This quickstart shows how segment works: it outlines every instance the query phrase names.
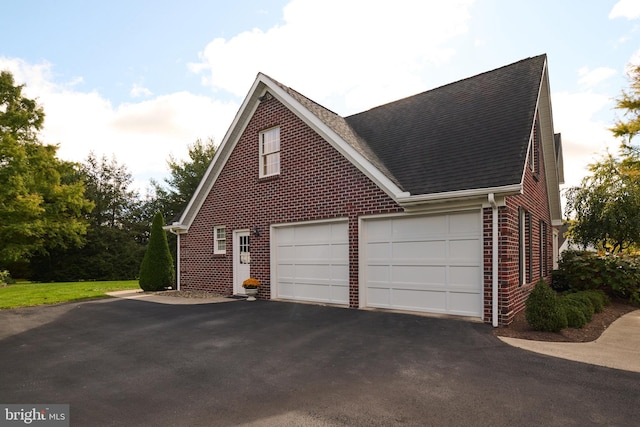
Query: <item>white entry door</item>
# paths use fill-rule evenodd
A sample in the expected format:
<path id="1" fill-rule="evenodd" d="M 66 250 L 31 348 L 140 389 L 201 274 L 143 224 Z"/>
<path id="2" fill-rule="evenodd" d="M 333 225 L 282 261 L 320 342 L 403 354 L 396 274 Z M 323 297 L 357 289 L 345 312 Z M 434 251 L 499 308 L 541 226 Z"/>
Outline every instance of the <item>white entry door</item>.
<path id="1" fill-rule="evenodd" d="M 244 295 L 246 293 L 244 288 L 242 286 L 243 281 L 250 277 L 250 264 L 251 260 L 250 247 L 250 234 L 248 230 L 233 231 L 233 250 L 234 294 Z"/>

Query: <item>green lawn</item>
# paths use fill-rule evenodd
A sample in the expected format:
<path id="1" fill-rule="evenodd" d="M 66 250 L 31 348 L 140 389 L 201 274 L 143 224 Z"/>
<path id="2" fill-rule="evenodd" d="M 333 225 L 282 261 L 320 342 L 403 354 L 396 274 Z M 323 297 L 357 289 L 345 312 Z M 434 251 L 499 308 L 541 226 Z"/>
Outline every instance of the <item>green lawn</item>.
<path id="1" fill-rule="evenodd" d="M 138 280 L 129 280 L 131 281 L 77 282 L 55 283 L 20 283 L 4 287 L 0 287 L 0 309 L 33 306 L 58 303 L 88 299 L 107 297 L 106 292 L 131 289 L 139 289 Z"/>

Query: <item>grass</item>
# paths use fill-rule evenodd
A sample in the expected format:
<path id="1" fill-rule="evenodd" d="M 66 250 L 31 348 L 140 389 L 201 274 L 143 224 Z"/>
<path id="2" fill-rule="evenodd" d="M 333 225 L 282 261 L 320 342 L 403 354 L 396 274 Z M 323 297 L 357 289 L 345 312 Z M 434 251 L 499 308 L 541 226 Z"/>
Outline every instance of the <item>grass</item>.
<path id="1" fill-rule="evenodd" d="M 139 289 L 138 280 L 130 280 L 131 281 L 77 282 L 51 283 L 21 283 L 0 287 L 0 309 L 34 306 L 61 303 L 65 302 L 108 297 L 105 293 L 113 291 L 133 289 Z"/>

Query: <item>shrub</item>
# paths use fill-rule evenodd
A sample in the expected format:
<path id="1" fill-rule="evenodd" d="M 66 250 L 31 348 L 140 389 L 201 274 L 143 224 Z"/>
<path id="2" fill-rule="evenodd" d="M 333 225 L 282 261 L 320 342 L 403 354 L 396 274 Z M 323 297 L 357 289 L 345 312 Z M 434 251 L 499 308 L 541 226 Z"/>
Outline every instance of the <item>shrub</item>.
<path id="1" fill-rule="evenodd" d="M 579 292 L 566 295 L 563 298 L 567 303 L 572 304 L 581 309 L 585 317 L 587 322 L 590 322 L 592 320 L 594 312 L 594 307 L 589 298 L 583 292 Z"/>
<path id="2" fill-rule="evenodd" d="M 10 279 L 11 279 L 9 272 L 10 271 L 4 270 L 0 270 L 0 285 L 5 285 L 10 283 Z"/>
<path id="3" fill-rule="evenodd" d="M 570 284 L 568 276 L 567 271 L 559 269 L 551 271 L 551 285 L 552 289 L 558 292 L 564 292 L 570 290 Z"/>
<path id="4" fill-rule="evenodd" d="M 583 308 L 581 304 L 575 301 L 565 298 L 560 298 L 560 303 L 565 313 L 567 319 L 567 323 L 568 327 L 575 328 L 582 328 L 587 322 L 585 314 Z"/>
<path id="5" fill-rule="evenodd" d="M 633 303 L 640 304 L 640 257 L 621 254 L 608 254 L 600 255 L 592 252 L 576 251 L 565 251 L 559 261 L 559 269 L 553 273 L 554 289 L 561 291 L 571 290 L 575 292 L 579 291 L 597 289 L 603 290 L 610 295 L 626 299 Z"/>
<path id="6" fill-rule="evenodd" d="M 594 307 L 595 313 L 599 313 L 603 311 L 605 306 L 610 304 L 610 302 L 604 291 L 600 290 L 590 290 L 586 291 L 582 291 L 590 300 Z"/>
<path id="7" fill-rule="evenodd" d="M 552 289 L 541 279 L 536 284 L 529 297 L 526 302 L 526 306 L 525 313 L 528 324 L 536 331 L 544 331 L 557 332 L 567 327 L 567 318 L 565 312 L 559 303 L 556 292 Z"/>
<path id="8" fill-rule="evenodd" d="M 145 291 L 154 291 L 163 290 L 174 285 L 175 271 L 171 254 L 169 248 L 166 233 L 163 229 L 164 221 L 162 214 L 159 211 L 154 217 L 148 244 L 143 260 L 140 267 L 139 282 L 140 287 Z"/>

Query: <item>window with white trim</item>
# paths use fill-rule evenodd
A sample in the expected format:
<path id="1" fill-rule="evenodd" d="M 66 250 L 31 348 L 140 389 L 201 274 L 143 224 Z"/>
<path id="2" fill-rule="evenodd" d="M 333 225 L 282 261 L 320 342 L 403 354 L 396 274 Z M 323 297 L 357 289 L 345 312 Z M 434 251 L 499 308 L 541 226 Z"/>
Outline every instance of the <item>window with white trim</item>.
<path id="1" fill-rule="evenodd" d="M 539 250 L 540 262 L 540 276 L 543 277 L 548 274 L 548 256 L 547 225 L 544 221 L 540 220 L 539 230 L 540 236 Z"/>
<path id="2" fill-rule="evenodd" d="M 530 170 L 535 174 L 538 174 L 540 170 L 539 161 L 540 163 L 540 138 L 541 134 L 540 123 L 538 116 L 535 117 L 534 127 L 531 142 L 529 149 L 529 159 L 528 161 Z"/>
<path id="3" fill-rule="evenodd" d="M 261 178 L 279 174 L 280 172 L 280 128 L 277 127 L 261 132 L 259 136 L 260 167 L 260 171 L 259 175 Z"/>
<path id="4" fill-rule="evenodd" d="M 226 226 L 214 226 L 214 254 L 226 254 Z"/>
<path id="5" fill-rule="evenodd" d="M 521 207 L 519 207 L 518 212 L 518 261 L 519 281 L 519 285 L 521 286 L 527 283 L 527 263 L 528 259 L 527 242 L 527 221 L 528 213 Z"/>

